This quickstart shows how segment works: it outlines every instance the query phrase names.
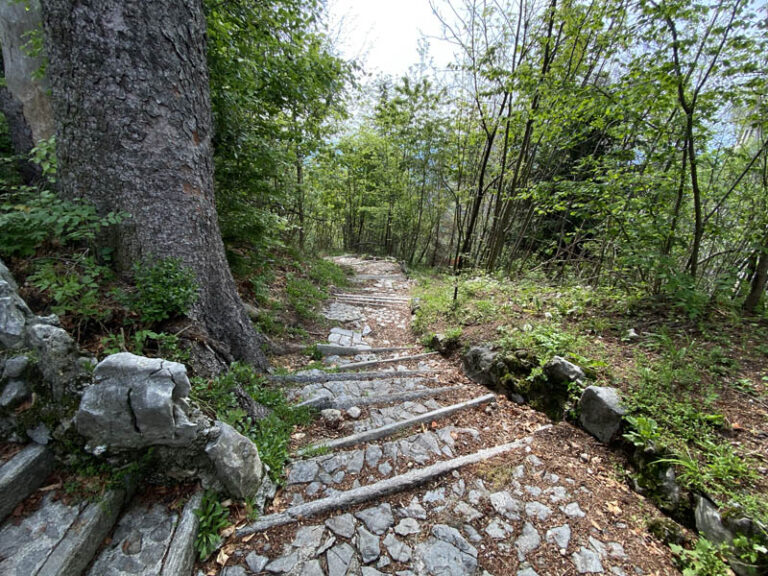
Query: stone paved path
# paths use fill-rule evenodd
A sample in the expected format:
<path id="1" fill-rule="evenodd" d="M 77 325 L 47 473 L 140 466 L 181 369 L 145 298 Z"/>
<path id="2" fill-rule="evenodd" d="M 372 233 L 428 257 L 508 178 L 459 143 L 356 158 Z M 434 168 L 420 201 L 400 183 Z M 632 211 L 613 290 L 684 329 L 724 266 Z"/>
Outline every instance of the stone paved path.
<path id="1" fill-rule="evenodd" d="M 497 403 L 484 403 L 371 441 L 320 454 L 297 457 L 288 470 L 287 481 L 267 515 L 250 526 L 241 526 L 235 544 L 228 547 L 231 558 L 219 573 L 228 576 L 259 574 L 287 574 L 293 576 L 376 576 L 382 574 L 448 576 L 600 574 L 633 575 L 649 573 L 647 551 L 657 552 L 642 530 L 630 524 L 641 520 L 613 516 L 605 510 L 604 496 L 598 490 L 608 481 L 602 477 L 595 484 L 571 477 L 589 464 L 589 455 L 575 453 L 573 459 L 555 458 L 548 446 L 554 441 L 566 447 L 572 431 L 562 426 L 539 426 L 547 421 L 533 416 L 510 426 L 500 414 L 522 410 L 500 398 Z M 380 365 L 374 376 L 326 381 L 329 376 L 310 371 L 319 381 L 293 384 L 289 391 L 295 401 L 344 407 L 325 409 L 318 424 L 304 433 L 316 445 L 401 422 L 489 393 L 457 374 L 455 367 L 438 356 Z M 375 348 L 408 345 L 410 283 L 395 262 L 344 257 L 335 261 L 355 269 L 354 285 L 328 303 L 323 313 L 338 325 L 328 332 L 328 342 L 338 346 Z M 343 504 L 354 491 L 376 493 L 377 487 L 445 462 L 505 443 L 515 443 L 504 455 L 432 478 L 425 485 L 404 484 L 402 489 L 349 505 Z M 328 367 L 419 353 L 420 349 L 378 354 L 361 350 L 359 354 L 325 357 Z M 652 563 L 657 574 L 676 574 L 668 561 Z M 634 506 L 634 502 L 617 486 L 619 505 Z M 420 392 L 425 396 L 394 403 L 389 398 Z"/>

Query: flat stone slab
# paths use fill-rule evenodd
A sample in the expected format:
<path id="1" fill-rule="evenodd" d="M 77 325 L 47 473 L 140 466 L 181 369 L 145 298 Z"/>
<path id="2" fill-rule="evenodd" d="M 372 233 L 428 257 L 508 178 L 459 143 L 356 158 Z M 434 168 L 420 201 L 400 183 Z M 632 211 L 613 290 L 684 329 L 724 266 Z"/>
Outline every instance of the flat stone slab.
<path id="1" fill-rule="evenodd" d="M 54 463 L 53 454 L 45 447 L 34 443 L 25 448 L 11 459 L 0 467 L 0 520 L 4 519 L 21 501 L 41 486 L 53 469 Z"/>

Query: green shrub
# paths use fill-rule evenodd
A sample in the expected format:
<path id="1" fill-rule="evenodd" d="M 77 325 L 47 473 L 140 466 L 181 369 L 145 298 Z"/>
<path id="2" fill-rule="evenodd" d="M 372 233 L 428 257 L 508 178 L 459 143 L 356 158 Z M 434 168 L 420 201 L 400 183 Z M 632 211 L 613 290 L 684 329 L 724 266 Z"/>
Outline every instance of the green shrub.
<path id="1" fill-rule="evenodd" d="M 131 306 L 139 315 L 142 322 L 151 325 L 173 317 L 184 315 L 198 298 L 198 286 L 194 273 L 183 265 L 180 259 L 174 258 L 165 258 L 151 264 L 146 262 L 136 265 L 134 272 L 136 291 L 132 299 Z"/>

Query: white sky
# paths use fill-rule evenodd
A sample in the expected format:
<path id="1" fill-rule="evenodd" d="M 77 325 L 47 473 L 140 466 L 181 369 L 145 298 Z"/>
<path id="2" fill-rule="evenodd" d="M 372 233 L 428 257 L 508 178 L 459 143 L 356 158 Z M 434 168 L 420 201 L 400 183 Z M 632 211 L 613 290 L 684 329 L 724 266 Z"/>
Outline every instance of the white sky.
<path id="1" fill-rule="evenodd" d="M 444 68 L 452 59 L 452 50 L 450 45 L 440 40 L 442 33 L 441 24 L 433 14 L 428 0 L 328 0 L 328 13 L 331 30 L 339 29 L 338 47 L 344 57 L 362 62 L 366 71 L 375 74 L 380 72 L 397 77 L 406 73 L 411 65 L 419 63 L 418 42 L 422 35 L 427 35 L 430 45 L 429 54 L 438 68 Z"/>

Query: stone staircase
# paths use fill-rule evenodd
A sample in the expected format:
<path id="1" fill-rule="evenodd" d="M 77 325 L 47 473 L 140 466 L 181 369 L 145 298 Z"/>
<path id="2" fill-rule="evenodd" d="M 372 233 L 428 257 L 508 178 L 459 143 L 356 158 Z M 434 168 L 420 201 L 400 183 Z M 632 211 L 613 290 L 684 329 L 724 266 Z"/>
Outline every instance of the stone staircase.
<path id="1" fill-rule="evenodd" d="M 180 513 L 169 510 L 162 504 L 148 506 L 141 498 L 134 498 L 134 488 L 130 483 L 107 490 L 97 501 L 69 501 L 56 497 L 61 485 L 42 486 L 54 470 L 54 458 L 46 447 L 31 443 L 0 467 L 0 573 L 4 576 L 107 576 L 140 575 L 187 576 L 191 574 L 195 557 L 194 544 L 199 520 L 193 512 L 199 507 L 201 497 L 199 492 L 190 498 Z M 39 489 L 42 496 L 22 515 L 16 516 L 11 512 Z"/>
<path id="2" fill-rule="evenodd" d="M 297 452 L 287 474 L 286 483 L 270 513 L 238 529 L 237 536 L 244 542 L 273 542 L 272 532 L 296 527 L 293 540 L 271 554 L 246 546 L 234 553 L 245 560 L 245 565 L 231 564 L 221 572 L 227 576 L 265 573 L 316 576 L 399 574 L 478 574 L 478 553 L 466 537 L 450 526 L 436 523 L 427 534 L 420 524 L 428 518 L 429 503 L 446 502 L 445 492 L 465 497 L 469 491 L 488 494 L 484 486 L 467 486 L 460 476 L 461 469 L 513 452 L 525 457 L 537 430 L 520 433 L 490 446 L 476 426 L 460 425 L 461 420 L 483 421 L 496 400 L 496 396 L 476 385 L 455 378 L 448 364 L 433 352 L 422 352 L 405 343 L 410 316 L 409 283 L 395 262 L 344 258 L 336 260 L 355 269 L 354 290 L 336 293 L 325 309 L 326 317 L 339 323 L 317 347 L 329 368 L 273 377 L 296 402 L 321 409 L 322 429 L 309 431 L 313 439 Z M 454 486 L 414 496 L 424 485 L 454 479 Z M 483 515 L 465 503 L 458 510 L 471 515 Z"/>

